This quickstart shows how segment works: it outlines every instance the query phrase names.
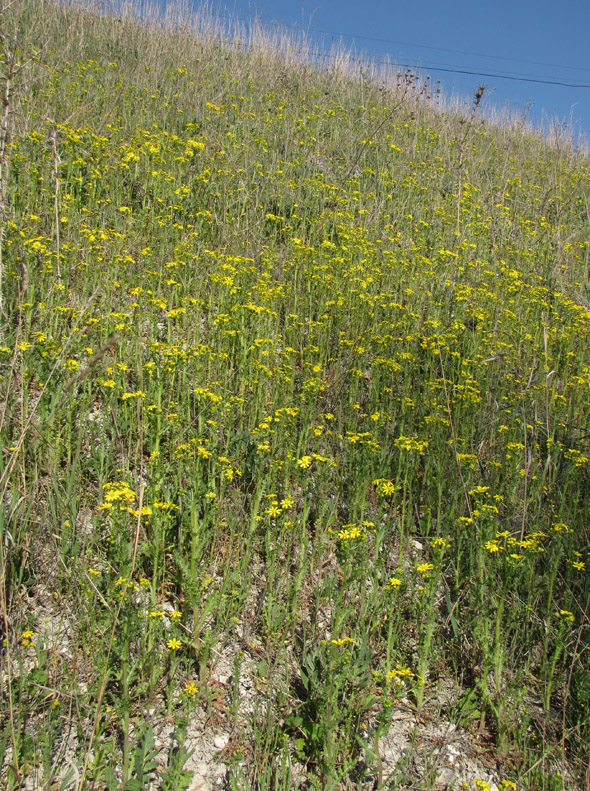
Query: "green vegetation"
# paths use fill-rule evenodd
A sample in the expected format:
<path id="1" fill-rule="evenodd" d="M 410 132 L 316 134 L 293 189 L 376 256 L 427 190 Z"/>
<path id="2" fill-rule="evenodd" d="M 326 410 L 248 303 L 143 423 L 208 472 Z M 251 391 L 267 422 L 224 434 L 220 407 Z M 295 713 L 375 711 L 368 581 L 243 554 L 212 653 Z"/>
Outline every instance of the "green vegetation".
<path id="1" fill-rule="evenodd" d="M 1 584 L 0 783 L 5 789 L 182 789 L 191 783 L 196 722 L 202 736 L 219 735 L 227 789 L 441 788 L 443 766 L 451 788 L 524 789 L 582 788 L 589 761 L 590 337 L 589 162 L 565 143 L 480 119 L 479 92 L 470 113 L 445 110 L 414 75 L 356 75 L 343 53 L 319 70 L 285 43 L 261 36 L 255 47 L 224 38 L 207 17 L 162 27 L 73 7 L 14 0 L 1 10 L 0 239 L 0 492 Z M 422 731 L 439 723 L 464 737 L 489 777 L 468 775 L 420 742 Z M 387 764 L 384 745 L 401 715 L 412 720 L 412 737 L 398 762 Z"/>

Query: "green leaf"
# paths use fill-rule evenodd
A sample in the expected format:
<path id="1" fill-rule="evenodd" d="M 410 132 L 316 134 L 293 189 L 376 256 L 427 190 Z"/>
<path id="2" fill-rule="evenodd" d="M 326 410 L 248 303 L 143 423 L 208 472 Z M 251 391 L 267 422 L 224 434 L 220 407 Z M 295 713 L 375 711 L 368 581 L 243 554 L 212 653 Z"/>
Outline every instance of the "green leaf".
<path id="1" fill-rule="evenodd" d="M 285 719 L 284 723 L 286 728 L 293 729 L 297 729 L 302 727 L 303 723 L 303 719 L 300 715 L 290 714 Z"/>
<path id="2" fill-rule="evenodd" d="M 28 680 L 34 683 L 39 684 L 47 684 L 48 678 L 48 673 L 40 668 L 36 668 L 31 671 L 28 675 Z"/>
<path id="3" fill-rule="evenodd" d="M 306 740 L 302 738 L 299 738 L 295 740 L 294 745 L 296 751 L 301 753 L 305 750 Z"/>

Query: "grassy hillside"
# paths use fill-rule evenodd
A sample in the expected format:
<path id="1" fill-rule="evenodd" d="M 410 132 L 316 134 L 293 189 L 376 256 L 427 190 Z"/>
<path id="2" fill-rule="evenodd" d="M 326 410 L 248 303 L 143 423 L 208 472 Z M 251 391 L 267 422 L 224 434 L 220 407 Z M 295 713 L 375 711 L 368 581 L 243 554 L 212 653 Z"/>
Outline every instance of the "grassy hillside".
<path id="1" fill-rule="evenodd" d="M 236 40 L 206 17 L 138 25 L 128 13 L 101 17 L 79 7 L 15 0 L 0 11 L 0 115 L 0 489 L 1 583 L 0 784 L 7 789 L 355 789 L 587 789 L 589 780 L 590 322 L 589 160 L 565 143 L 481 120 L 480 95 L 463 114 L 444 107 L 427 83 L 410 74 L 366 74 L 341 52 L 314 68 L 305 42 L 265 36 Z"/>

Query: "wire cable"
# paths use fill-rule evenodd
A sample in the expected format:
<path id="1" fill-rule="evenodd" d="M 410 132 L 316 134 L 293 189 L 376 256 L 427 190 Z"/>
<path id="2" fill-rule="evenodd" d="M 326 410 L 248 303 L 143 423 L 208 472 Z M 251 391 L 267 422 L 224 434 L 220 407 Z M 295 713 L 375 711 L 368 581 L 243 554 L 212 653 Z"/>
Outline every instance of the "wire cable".
<path id="1" fill-rule="evenodd" d="M 509 73 L 501 73 L 494 71 L 481 70 L 476 67 L 461 67 L 457 65 L 441 64 L 423 64 L 409 61 L 405 62 L 396 61 L 393 57 L 391 61 L 365 56 L 354 56 L 360 62 L 377 65 L 398 66 L 423 71 L 432 71 L 532 83 L 560 87 L 590 89 L 590 83 L 554 78 L 544 75 Z M 264 26 L 272 26 L 289 30 L 297 30 L 305 34 L 314 33 L 340 38 L 349 37 L 356 39 L 420 48 L 458 54 L 531 64 L 571 70 L 586 71 L 590 70 L 570 66 L 540 62 L 508 57 L 503 57 L 459 50 L 414 44 L 385 39 L 311 28 L 305 30 L 296 24 L 286 24 L 276 21 L 265 22 L 259 19 L 253 20 Z M 236 18 L 248 27 L 253 24 L 252 20 L 236 15 Z M 316 57 L 331 57 L 329 53 L 317 52 L 307 52 Z"/>
<path id="2" fill-rule="evenodd" d="M 522 59 L 506 56 L 501 56 L 432 46 L 368 36 L 364 36 L 352 33 L 321 30 L 322 29 L 309 28 L 308 32 L 342 38 L 344 37 L 375 42 L 443 52 L 454 54 L 459 54 L 490 59 L 550 67 L 578 71 L 590 71 L 590 67 L 581 67 Z M 265 24 L 274 25 L 291 29 L 302 29 L 297 25 L 284 25 L 279 22 L 273 21 Z"/>
<path id="3" fill-rule="evenodd" d="M 568 82 L 561 80 L 555 80 L 548 78 L 514 74 L 504 74 L 474 69 L 456 67 L 434 64 L 421 64 L 409 62 L 402 62 L 362 56 L 354 56 L 353 60 L 368 64 L 407 68 L 411 70 L 441 72 L 477 76 L 555 86 L 573 88 L 590 89 L 590 83 Z M 296 54 L 326 59 L 335 59 L 339 57 L 328 52 L 298 49 L 291 47 L 290 51 Z"/>

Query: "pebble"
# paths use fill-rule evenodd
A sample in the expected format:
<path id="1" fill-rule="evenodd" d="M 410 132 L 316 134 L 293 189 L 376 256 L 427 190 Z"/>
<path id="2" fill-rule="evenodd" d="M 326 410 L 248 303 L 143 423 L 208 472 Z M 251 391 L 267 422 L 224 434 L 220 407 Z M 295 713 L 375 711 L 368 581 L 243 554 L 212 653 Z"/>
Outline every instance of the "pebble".
<path id="1" fill-rule="evenodd" d="M 199 773 L 194 773 L 191 783 L 187 791 L 211 791 L 211 787 L 207 780 Z"/>
<path id="2" fill-rule="evenodd" d="M 213 744 L 216 749 L 223 749 L 227 744 L 230 738 L 226 735 L 218 735 L 213 738 Z"/>
<path id="3" fill-rule="evenodd" d="M 451 769 L 445 768 L 438 775 L 435 782 L 436 786 L 443 786 L 441 787 L 450 786 L 454 782 L 456 778 L 456 774 Z"/>

